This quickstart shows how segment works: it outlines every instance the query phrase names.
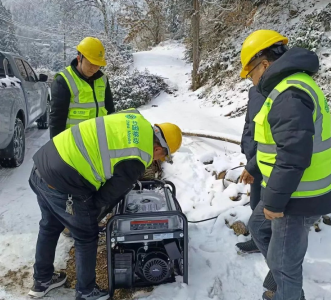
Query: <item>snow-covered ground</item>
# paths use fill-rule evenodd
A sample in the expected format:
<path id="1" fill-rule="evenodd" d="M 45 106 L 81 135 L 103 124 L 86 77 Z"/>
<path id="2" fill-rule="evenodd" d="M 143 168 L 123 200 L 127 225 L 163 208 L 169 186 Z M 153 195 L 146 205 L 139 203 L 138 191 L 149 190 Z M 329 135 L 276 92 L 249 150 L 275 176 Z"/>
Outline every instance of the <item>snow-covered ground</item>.
<path id="1" fill-rule="evenodd" d="M 175 156 L 173 165 L 165 165 L 166 178 L 174 182 L 177 188 L 179 201 L 189 220 L 199 220 L 219 215 L 218 219 L 202 223 L 189 225 L 189 286 L 180 282 L 159 286 L 149 295 L 138 295 L 145 300 L 206 300 L 210 299 L 229 300 L 252 300 L 261 299 L 262 291 L 262 282 L 268 270 L 261 254 L 239 256 L 236 251 L 234 245 L 250 238 L 242 236 L 237 237 L 225 223 L 225 219 L 231 224 L 237 220 L 247 222 L 251 212 L 249 206 L 243 206 L 250 199 L 244 194 L 240 201 L 232 202 L 230 198 L 247 191 L 247 186 L 231 183 L 225 190 L 221 180 L 214 180 L 213 171 L 218 173 L 246 162 L 237 145 L 194 137 L 185 137 L 181 149 Z M 0 170 L 0 300 L 20 300 L 27 299 L 26 294 L 31 283 L 31 275 L 40 214 L 35 197 L 27 182 L 32 165 L 32 154 L 48 140 L 49 133 L 35 130 L 30 134 L 25 163 L 20 168 L 13 170 Z M 167 78 L 167 82 L 178 90 L 174 95 L 162 94 L 151 103 L 139 109 L 152 123 L 167 122 L 177 123 L 183 130 L 204 132 L 239 140 L 243 125 L 243 117 L 231 120 L 221 116 L 225 112 L 220 108 L 203 106 L 196 93 L 189 91 L 190 66 L 183 61 L 183 48 L 180 44 L 166 43 L 148 52 L 141 52 L 134 55 L 135 65 L 139 70 L 147 68 L 152 72 Z M 322 232 L 317 233 L 312 229 L 309 248 L 304 264 L 304 288 L 309 300 L 331 300 L 331 227 L 321 223 Z M 57 251 L 56 268 L 63 268 L 72 242 L 61 236 Z M 68 300 L 73 298 L 73 291 L 63 288 L 58 291 L 51 292 L 47 299 Z M 238 178 L 241 168 L 228 174 L 232 179 Z M 212 159 L 214 164 L 208 165 L 202 164 Z M 13 280 L 15 284 L 9 284 Z"/>

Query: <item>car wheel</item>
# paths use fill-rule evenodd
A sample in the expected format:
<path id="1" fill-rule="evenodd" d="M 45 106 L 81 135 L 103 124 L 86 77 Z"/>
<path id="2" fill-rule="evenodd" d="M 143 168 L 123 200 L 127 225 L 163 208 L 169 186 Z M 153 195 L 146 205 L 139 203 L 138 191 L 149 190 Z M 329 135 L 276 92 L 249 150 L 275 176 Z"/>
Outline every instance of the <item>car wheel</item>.
<path id="1" fill-rule="evenodd" d="M 7 154 L 6 157 L 9 157 L 0 159 L 0 163 L 2 167 L 13 168 L 18 167 L 22 164 L 24 160 L 25 150 L 25 131 L 24 126 L 21 120 L 17 118 L 16 117 L 14 129 L 14 133 L 12 139 L 10 143 L 5 150 Z"/>

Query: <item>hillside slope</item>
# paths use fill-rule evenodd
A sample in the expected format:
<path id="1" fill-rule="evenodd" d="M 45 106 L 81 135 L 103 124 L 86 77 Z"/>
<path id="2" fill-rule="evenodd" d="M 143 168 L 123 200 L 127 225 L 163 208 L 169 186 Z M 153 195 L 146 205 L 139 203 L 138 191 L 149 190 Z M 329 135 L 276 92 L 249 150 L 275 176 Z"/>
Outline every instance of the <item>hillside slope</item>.
<path id="1" fill-rule="evenodd" d="M 259 29 L 272 29 L 280 32 L 289 38 L 289 46 L 295 46 L 304 47 L 317 52 L 321 63 L 320 71 L 315 78 L 322 88 L 330 102 L 331 98 L 331 6 L 330 0 L 291 0 L 253 1 L 241 0 L 239 10 L 225 13 L 222 23 L 215 23 L 215 40 L 205 42 L 202 48 L 214 48 L 202 52 L 202 60 L 200 68 L 200 79 L 203 86 L 200 90 L 200 98 L 206 98 L 205 105 L 227 107 L 226 114 L 232 117 L 242 115 L 245 111 L 247 100 L 247 91 L 251 84 L 248 80 L 240 80 L 240 54 L 241 46 L 246 37 L 252 32 Z"/>

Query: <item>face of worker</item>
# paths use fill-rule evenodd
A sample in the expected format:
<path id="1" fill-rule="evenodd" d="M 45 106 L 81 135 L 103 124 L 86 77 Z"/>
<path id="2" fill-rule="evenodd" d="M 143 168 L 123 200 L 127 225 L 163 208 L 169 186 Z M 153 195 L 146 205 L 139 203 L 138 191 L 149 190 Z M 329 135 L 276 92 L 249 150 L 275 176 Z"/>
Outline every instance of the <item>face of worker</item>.
<path id="1" fill-rule="evenodd" d="M 153 158 L 153 160 L 160 160 L 164 161 L 167 154 L 165 149 L 162 147 L 158 145 L 154 145 Z"/>
<path id="2" fill-rule="evenodd" d="M 254 86 L 257 86 L 262 76 L 266 70 L 271 64 L 268 60 L 261 58 L 253 61 L 248 65 L 249 71 L 247 75 L 247 79 L 250 79 L 253 83 Z"/>
<path id="3" fill-rule="evenodd" d="M 89 62 L 84 56 L 82 60 L 81 59 L 81 58 L 78 54 L 77 59 L 80 66 L 80 70 L 81 70 L 84 76 L 88 77 L 88 78 L 93 76 L 96 72 L 100 70 L 100 66 L 95 65 Z"/>

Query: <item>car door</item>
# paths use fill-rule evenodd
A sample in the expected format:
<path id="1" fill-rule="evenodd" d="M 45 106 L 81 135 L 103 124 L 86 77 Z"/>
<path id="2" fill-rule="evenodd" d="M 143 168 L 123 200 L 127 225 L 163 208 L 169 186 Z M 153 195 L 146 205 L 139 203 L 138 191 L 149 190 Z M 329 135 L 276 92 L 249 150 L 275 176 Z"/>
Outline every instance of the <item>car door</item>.
<path id="1" fill-rule="evenodd" d="M 15 58 L 15 63 L 19 72 L 20 72 L 21 78 L 21 83 L 23 90 L 26 102 L 27 112 L 27 121 L 29 126 L 32 122 L 35 108 L 36 108 L 36 101 L 37 103 L 36 97 L 34 91 L 34 87 L 33 82 L 29 81 L 27 72 L 21 59 Z"/>
<path id="2" fill-rule="evenodd" d="M 43 106 L 42 99 L 42 87 L 35 73 L 32 68 L 27 62 L 23 60 L 23 63 L 27 73 L 29 84 L 30 82 L 32 87 L 33 85 L 34 96 L 35 104 L 35 108 L 33 113 L 33 117 L 32 119 L 34 120 L 40 116 L 41 116 L 44 111 L 46 107 L 46 102 Z"/>
<path id="3" fill-rule="evenodd" d="M 7 138 L 9 130 L 10 116 L 10 112 L 11 108 L 8 104 L 8 91 L 5 89 L 0 88 L 0 149 L 2 149 L 7 145 L 3 146 L 3 144 Z M 6 78 L 6 75 L 4 65 L 4 61 L 5 57 L 0 53 L 0 79 Z M 2 83 L 0 83 L 0 87 L 2 87 Z"/>

